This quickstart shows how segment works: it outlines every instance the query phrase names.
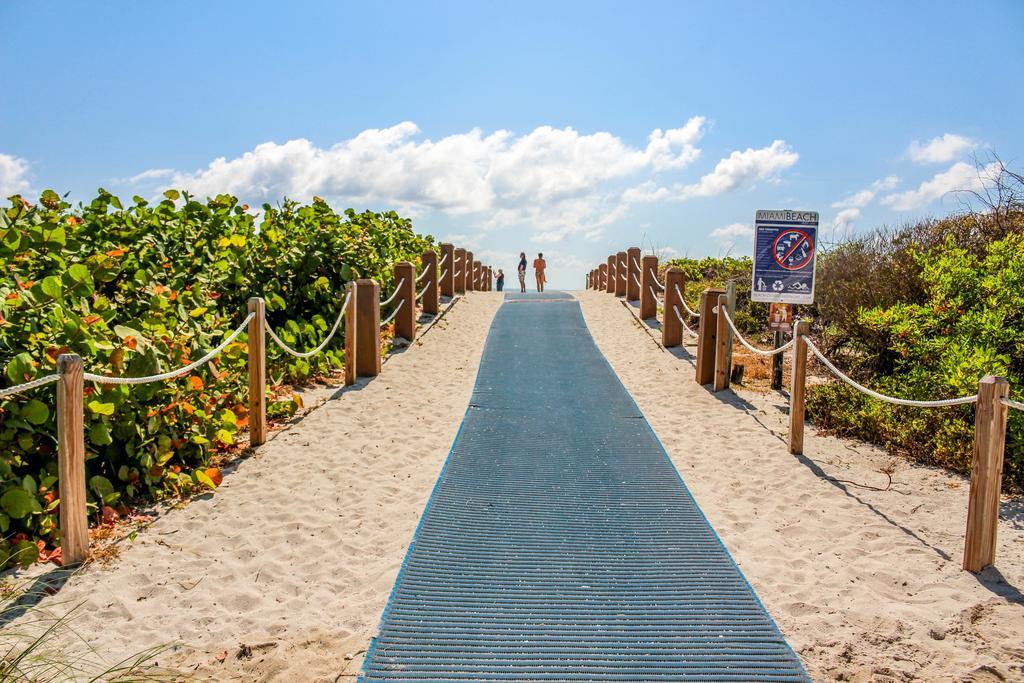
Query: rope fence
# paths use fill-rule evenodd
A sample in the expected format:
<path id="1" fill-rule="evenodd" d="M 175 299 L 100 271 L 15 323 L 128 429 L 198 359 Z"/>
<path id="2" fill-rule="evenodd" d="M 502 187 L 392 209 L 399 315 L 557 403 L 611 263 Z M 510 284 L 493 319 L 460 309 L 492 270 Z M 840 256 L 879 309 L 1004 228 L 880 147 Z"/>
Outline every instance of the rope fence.
<path id="1" fill-rule="evenodd" d="M 714 391 L 728 389 L 732 375 L 732 340 L 758 356 L 775 358 L 776 370 L 781 373 L 781 354 L 792 350 L 791 385 L 789 395 L 789 415 L 788 446 L 791 454 L 802 454 L 806 407 L 807 364 L 809 356 L 815 358 L 841 382 L 870 398 L 899 406 L 928 409 L 975 404 L 975 439 L 963 564 L 965 570 L 977 572 L 994 563 L 1003 460 L 1009 410 L 1024 411 L 1024 402 L 1009 398 L 1009 383 L 1001 377 L 987 376 L 980 379 L 978 393 L 967 396 L 930 400 L 907 399 L 880 393 L 861 384 L 839 369 L 818 347 L 810 337 L 810 322 L 796 321 L 790 340 L 774 349 L 762 349 L 753 345 L 740 333 L 733 319 L 734 294 L 718 289 L 708 289 L 701 293 L 700 313 L 691 309 L 684 299 L 685 275 L 682 269 L 671 267 L 665 271 L 665 285 L 658 281 L 658 258 L 644 255 L 642 263 L 630 255 L 631 275 L 637 291 L 625 294 L 628 301 L 639 301 L 641 320 L 658 318 L 659 292 L 665 292 L 661 317 L 662 347 L 682 346 L 684 332 L 696 338 L 695 380 L 699 384 L 712 386 Z M 621 257 L 621 251 L 588 273 L 588 288 L 622 296 L 622 292 L 608 284 L 615 276 L 606 274 Z M 687 325 L 683 312 L 701 321 L 696 333 Z M 629 252 L 640 253 L 635 246 Z"/>
<path id="2" fill-rule="evenodd" d="M 350 280 L 331 329 L 316 347 L 308 351 L 298 351 L 287 344 L 266 320 L 265 303 L 261 297 L 250 298 L 246 317 L 212 349 L 200 358 L 175 370 L 141 377 L 113 376 L 84 372 L 82 357 L 72 354 L 63 354 L 57 358 L 57 372 L 16 385 L 0 389 L 0 399 L 52 384 L 57 384 L 57 417 L 58 468 L 61 496 L 61 552 L 65 566 L 78 565 L 88 559 L 89 549 L 86 484 L 85 479 L 84 398 L 86 381 L 107 385 L 137 385 L 171 380 L 187 375 L 212 361 L 247 330 L 248 363 L 249 441 L 255 447 L 265 443 L 267 430 L 266 397 L 266 337 L 270 338 L 285 354 L 305 360 L 324 351 L 346 320 L 344 340 L 344 384 L 351 385 L 360 377 L 374 377 L 381 371 L 381 328 L 395 320 L 395 334 L 413 342 L 416 335 L 416 302 L 422 302 L 422 312 L 435 315 L 439 312 L 440 284 L 448 281 L 448 267 L 438 276 L 438 267 L 450 262 L 454 246 L 441 243 L 442 258 L 431 249 L 422 255 L 423 272 L 417 277 L 415 264 L 405 261 L 394 264 L 397 285 L 394 292 L 384 301 L 380 301 L 378 284 L 373 280 Z M 490 291 L 493 279 L 491 267 L 475 262 L 476 275 L 473 290 Z M 369 322 L 379 320 L 380 308 L 397 302 L 390 314 L 378 326 Z M 415 285 L 425 281 L 418 293 Z"/>
<path id="3" fill-rule="evenodd" d="M 266 323 L 265 328 L 267 333 L 276 344 L 285 352 L 297 358 L 306 359 L 314 356 L 322 351 L 334 336 L 339 328 L 347 310 L 352 294 L 351 290 L 347 292 L 338 315 L 330 331 L 323 341 L 315 348 L 307 352 L 299 352 L 293 349 L 289 346 L 278 336 L 270 325 Z"/>

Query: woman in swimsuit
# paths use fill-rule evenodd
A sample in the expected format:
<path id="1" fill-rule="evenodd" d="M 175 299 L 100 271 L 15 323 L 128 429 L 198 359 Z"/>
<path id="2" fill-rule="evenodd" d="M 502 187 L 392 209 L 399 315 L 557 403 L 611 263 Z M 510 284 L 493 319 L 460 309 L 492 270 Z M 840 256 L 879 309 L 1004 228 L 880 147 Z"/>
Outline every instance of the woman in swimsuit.
<path id="1" fill-rule="evenodd" d="M 518 274 L 520 286 L 520 291 L 525 294 L 526 288 L 525 279 L 527 267 L 527 261 L 525 252 L 520 252 L 520 259 L 518 267 Z"/>

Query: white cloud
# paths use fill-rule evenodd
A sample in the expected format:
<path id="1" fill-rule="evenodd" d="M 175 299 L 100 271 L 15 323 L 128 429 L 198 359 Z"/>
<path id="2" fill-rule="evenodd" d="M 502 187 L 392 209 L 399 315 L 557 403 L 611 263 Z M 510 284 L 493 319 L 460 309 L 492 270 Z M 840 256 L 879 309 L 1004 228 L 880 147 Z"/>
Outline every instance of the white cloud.
<path id="1" fill-rule="evenodd" d="M 983 188 L 987 177 L 993 177 L 998 170 L 998 164 L 990 164 L 980 171 L 972 165 L 962 161 L 954 164 L 948 169 L 935 175 L 931 180 L 922 182 L 917 189 L 888 195 L 880 201 L 896 211 L 914 211 L 952 192 L 979 190 Z"/>
<path id="2" fill-rule="evenodd" d="M 862 208 L 868 205 L 876 196 L 879 192 L 894 189 L 899 182 L 898 176 L 888 176 L 888 177 L 874 181 L 870 187 L 850 195 L 843 199 L 833 203 L 832 208 Z"/>
<path id="3" fill-rule="evenodd" d="M 710 236 L 722 242 L 732 243 L 739 239 L 752 239 L 754 234 L 754 228 L 748 224 L 738 222 L 714 229 L 710 234 Z"/>
<path id="4" fill-rule="evenodd" d="M 977 147 L 978 143 L 968 138 L 946 132 L 943 136 L 933 138 L 925 143 L 916 140 L 912 141 L 907 150 L 906 155 L 912 161 L 923 164 L 948 162 L 961 157 L 968 151 Z"/>
<path id="5" fill-rule="evenodd" d="M 685 200 L 694 197 L 716 196 L 754 182 L 776 180 L 782 171 L 794 165 L 799 160 L 799 154 L 791 150 L 783 140 L 775 140 L 771 145 L 757 149 L 749 148 L 743 151 L 734 151 L 728 157 L 721 159 L 712 171 L 700 178 L 698 182 L 686 185 L 676 184 L 671 189 L 657 185 L 652 179 L 628 189 L 622 194 L 622 200 L 627 203 L 654 202 L 668 199 Z"/>
<path id="6" fill-rule="evenodd" d="M 122 179 L 116 179 L 116 182 L 130 185 L 172 177 L 175 173 L 174 169 L 150 169 L 130 177 Z"/>
<path id="7" fill-rule="evenodd" d="M 27 177 L 29 168 L 28 162 L 21 158 L 6 154 L 0 152 L 0 198 L 6 199 L 9 195 L 27 193 L 30 188 L 30 184 Z"/>
<path id="8" fill-rule="evenodd" d="M 168 178 L 165 184 L 203 194 L 231 193 L 252 201 L 288 196 L 307 200 L 315 195 L 357 203 L 407 207 L 409 211 L 441 211 L 454 216 L 485 215 L 484 228 L 527 223 L 536 226 L 547 239 L 557 240 L 576 232 L 590 233 L 624 215 L 617 194 L 606 185 L 640 174 L 682 169 L 700 156 L 696 144 L 704 134 L 706 119 L 700 116 L 691 118 L 680 128 L 651 131 L 646 147 L 632 147 L 608 131 L 583 134 L 571 128 L 539 127 L 521 136 L 502 129 L 488 134 L 476 129 L 434 140 L 421 138 L 418 126 L 408 121 L 388 128 L 367 130 L 324 149 L 304 139 L 264 143 L 234 159 L 218 158 L 193 173 L 154 169 L 140 173 L 129 182 Z"/>
<path id="9" fill-rule="evenodd" d="M 861 208 L 851 207 L 840 210 L 833 220 L 831 227 L 832 231 L 832 238 L 836 239 L 846 234 L 851 230 L 855 221 L 861 216 Z"/>
<path id="10" fill-rule="evenodd" d="M 734 189 L 745 183 L 754 181 L 773 179 L 782 171 L 794 165 L 799 160 L 799 155 L 788 148 L 783 140 L 775 140 L 770 146 L 758 149 L 749 148 L 742 152 L 735 151 L 728 157 L 720 161 L 712 172 L 702 177 L 698 183 L 683 187 L 683 196 L 715 196 Z"/>

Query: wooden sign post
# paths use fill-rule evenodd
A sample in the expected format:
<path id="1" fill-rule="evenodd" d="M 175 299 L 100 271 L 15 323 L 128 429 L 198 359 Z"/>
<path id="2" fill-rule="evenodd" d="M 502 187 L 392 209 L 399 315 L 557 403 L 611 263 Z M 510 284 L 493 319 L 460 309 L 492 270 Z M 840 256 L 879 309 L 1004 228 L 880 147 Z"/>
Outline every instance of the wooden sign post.
<path id="1" fill-rule="evenodd" d="M 806 372 L 808 349 L 804 336 L 810 333 L 810 323 L 806 321 L 796 321 L 794 325 L 794 336 L 795 340 L 791 381 L 789 425 L 789 450 L 791 454 L 803 454 L 805 411 Z"/>
<path id="2" fill-rule="evenodd" d="M 720 391 L 728 388 L 730 384 L 731 362 L 730 346 L 732 341 L 726 315 L 728 308 L 728 294 L 723 294 L 718 296 L 717 305 L 717 317 L 715 351 L 714 391 Z"/>

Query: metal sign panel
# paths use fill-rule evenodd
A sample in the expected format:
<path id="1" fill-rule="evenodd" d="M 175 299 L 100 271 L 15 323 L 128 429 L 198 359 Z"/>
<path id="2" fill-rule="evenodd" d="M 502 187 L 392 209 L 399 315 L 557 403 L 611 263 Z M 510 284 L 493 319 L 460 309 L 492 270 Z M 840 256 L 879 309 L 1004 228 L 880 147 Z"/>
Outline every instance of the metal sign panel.
<path id="1" fill-rule="evenodd" d="M 814 211 L 771 210 L 756 211 L 754 259 L 751 300 L 762 302 L 805 304 L 813 303 L 818 221 L 818 213 Z"/>

